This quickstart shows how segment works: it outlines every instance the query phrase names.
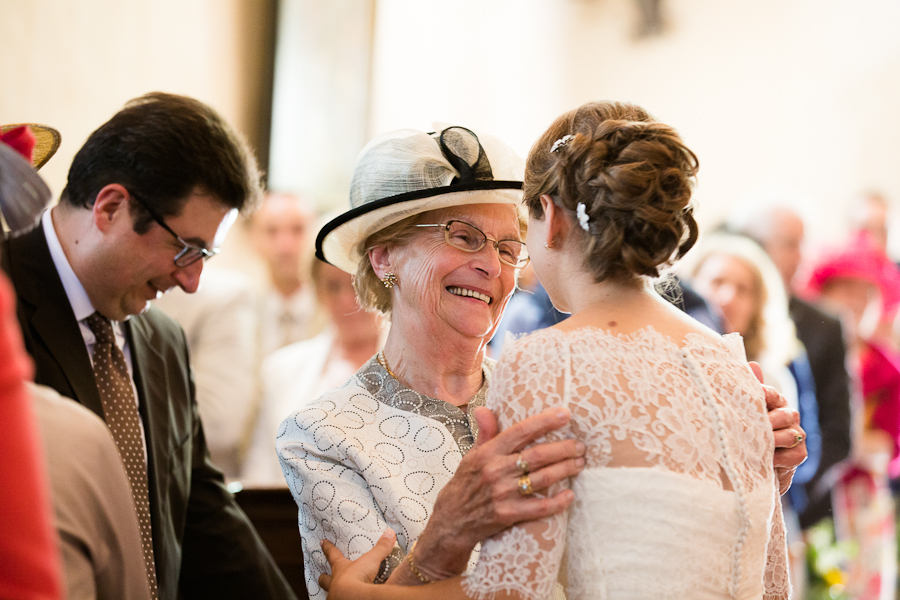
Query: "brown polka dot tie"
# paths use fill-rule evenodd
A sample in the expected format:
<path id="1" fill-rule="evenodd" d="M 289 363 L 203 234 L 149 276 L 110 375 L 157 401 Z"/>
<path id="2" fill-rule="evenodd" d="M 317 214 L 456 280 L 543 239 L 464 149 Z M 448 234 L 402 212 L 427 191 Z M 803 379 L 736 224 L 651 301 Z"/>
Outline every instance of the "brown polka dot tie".
<path id="1" fill-rule="evenodd" d="M 157 598 L 157 586 L 152 538 L 145 451 L 136 401 L 124 355 L 116 344 L 110 320 L 96 312 L 84 320 L 96 337 L 93 353 L 93 367 L 106 421 L 125 466 L 139 523 L 145 567 L 153 598 Z"/>

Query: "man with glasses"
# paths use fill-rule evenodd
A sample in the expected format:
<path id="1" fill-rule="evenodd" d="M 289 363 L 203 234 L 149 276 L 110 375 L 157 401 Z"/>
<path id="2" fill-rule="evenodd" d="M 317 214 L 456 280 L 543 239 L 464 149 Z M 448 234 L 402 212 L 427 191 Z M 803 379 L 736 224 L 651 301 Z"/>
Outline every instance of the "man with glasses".
<path id="1" fill-rule="evenodd" d="M 175 322 L 149 306 L 150 301 L 176 286 L 191 294 L 197 290 L 204 260 L 213 256 L 238 213 L 253 204 L 259 194 L 259 175 L 254 159 L 240 139 L 213 110 L 194 99 L 155 92 L 132 101 L 90 136 L 74 159 L 58 206 L 45 213 L 36 227 L 3 241 L 2 265 L 16 288 L 18 316 L 27 349 L 36 364 L 35 380 L 88 407 L 105 420 L 125 465 L 141 530 L 143 559 L 155 598 L 295 598 L 244 514 L 226 489 L 220 471 L 211 463 L 198 413 L 184 334 Z"/>

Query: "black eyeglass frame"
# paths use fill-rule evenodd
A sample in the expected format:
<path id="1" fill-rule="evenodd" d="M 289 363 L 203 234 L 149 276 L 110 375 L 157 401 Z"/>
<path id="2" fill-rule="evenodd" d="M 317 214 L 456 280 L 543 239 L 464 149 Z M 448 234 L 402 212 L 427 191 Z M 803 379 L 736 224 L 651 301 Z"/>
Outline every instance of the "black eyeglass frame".
<path id="1" fill-rule="evenodd" d="M 418 224 L 414 227 L 440 227 L 444 229 L 444 234 L 445 242 L 452 247 L 468 253 L 474 253 L 480 251 L 490 241 L 497 252 L 499 259 L 502 263 L 515 268 L 523 268 L 529 264 L 530 260 L 525 242 L 517 239 L 505 239 L 496 240 L 488 237 L 482 230 L 470 223 L 459 219 L 451 219 L 447 223 L 439 224 Z M 450 228 L 453 223 L 459 223 L 471 228 L 478 232 L 481 236 L 483 241 L 479 247 L 474 249 L 463 248 L 451 242 L 450 237 Z M 500 252 L 499 247 L 502 242 L 513 242 L 521 245 L 524 250 L 526 255 L 523 260 L 521 257 L 518 262 L 514 263 L 505 260 Z"/>
<path id="2" fill-rule="evenodd" d="M 129 195 L 150 215 L 153 220 L 173 236 L 183 247 L 176 255 L 173 260 L 176 267 L 180 268 L 184 268 L 194 264 L 200 260 L 208 260 L 219 253 L 219 249 L 215 248 L 211 250 L 187 242 L 168 226 L 160 216 L 144 201 L 136 195 L 129 191 Z"/>

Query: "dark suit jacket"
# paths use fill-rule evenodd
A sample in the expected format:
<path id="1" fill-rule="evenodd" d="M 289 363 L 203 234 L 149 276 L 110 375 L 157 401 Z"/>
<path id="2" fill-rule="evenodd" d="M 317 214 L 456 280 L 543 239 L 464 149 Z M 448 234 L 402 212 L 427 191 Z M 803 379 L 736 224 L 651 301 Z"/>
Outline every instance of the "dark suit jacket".
<path id="1" fill-rule="evenodd" d="M 815 384 L 821 434 L 822 448 L 819 467 L 815 475 L 806 485 L 810 503 L 800 516 L 802 527 L 806 528 L 831 515 L 830 486 L 819 484 L 833 466 L 845 459 L 850 453 L 851 438 L 850 421 L 850 377 L 847 370 L 845 341 L 839 319 L 796 297 L 790 299 L 790 315 L 796 326 L 797 337 L 805 346 Z"/>
<path id="2" fill-rule="evenodd" d="M 252 526 L 225 487 L 221 472 L 211 463 L 197 409 L 185 335 L 177 323 L 153 308 L 146 313 L 131 318 L 126 324 L 147 447 L 150 505 L 159 593 L 161 600 L 204 598 L 239 599 L 254 598 L 295 598 Z M 47 385 L 104 417 L 90 359 L 72 309 L 54 265 L 40 224 L 35 228 L 2 242 L 2 266 L 12 281 L 17 293 L 17 314 L 28 350 L 36 364 L 36 383 Z"/>

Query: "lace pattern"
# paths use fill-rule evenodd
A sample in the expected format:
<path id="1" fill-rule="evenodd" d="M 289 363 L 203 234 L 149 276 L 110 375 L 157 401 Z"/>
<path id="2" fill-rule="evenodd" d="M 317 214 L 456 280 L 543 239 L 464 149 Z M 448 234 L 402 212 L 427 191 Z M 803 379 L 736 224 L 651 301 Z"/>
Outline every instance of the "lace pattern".
<path id="1" fill-rule="evenodd" d="M 398 545 L 382 566 L 379 579 L 386 580 L 424 528 L 438 494 L 456 470 L 462 457 L 474 444 L 472 409 L 483 404 L 495 362 L 486 358 L 483 367 L 485 384 L 469 404 L 468 414 L 446 402 L 417 393 L 396 380 L 373 358 L 341 387 L 331 391 L 287 418 L 280 426 L 276 444 L 284 475 L 299 509 L 299 526 L 303 546 L 305 578 L 311 599 L 322 600 L 327 595 L 318 585 L 318 577 L 328 569 L 320 544 L 323 539 L 331 540 L 347 558 L 357 558 L 373 546 L 388 526 L 397 533 Z M 471 564 L 478 558 L 475 552 Z"/>
<path id="2" fill-rule="evenodd" d="M 514 591 L 526 598 L 548 598 L 558 578 L 567 582 L 568 599 L 650 597 L 671 598 L 787 598 L 789 594 L 783 526 L 772 460 L 774 447 L 762 389 L 747 366 L 739 335 L 715 338 L 694 332 L 677 342 L 649 327 L 624 337 L 589 328 L 573 331 L 543 330 L 507 345 L 487 400 L 503 428 L 553 405 L 567 404 L 574 415 L 567 428 L 550 434 L 544 441 L 575 437 L 587 444 L 586 470 L 573 481 L 577 501 L 568 514 L 514 527 L 485 542 L 475 572 L 464 582 L 469 595 L 486 599 L 501 591 Z"/>

